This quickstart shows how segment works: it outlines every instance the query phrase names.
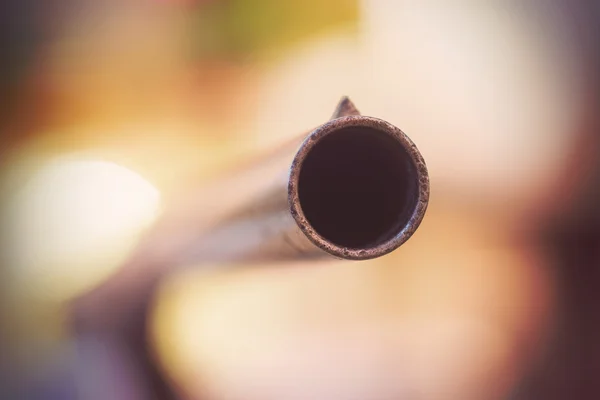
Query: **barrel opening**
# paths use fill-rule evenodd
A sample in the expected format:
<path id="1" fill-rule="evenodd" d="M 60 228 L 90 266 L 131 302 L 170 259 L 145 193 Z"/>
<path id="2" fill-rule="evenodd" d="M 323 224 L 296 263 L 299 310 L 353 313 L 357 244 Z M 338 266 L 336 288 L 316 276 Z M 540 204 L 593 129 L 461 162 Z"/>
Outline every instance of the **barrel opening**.
<path id="1" fill-rule="evenodd" d="M 301 166 L 298 182 L 298 197 L 301 208 L 308 222 L 321 237 L 335 245 L 352 249 L 371 249 L 388 241 L 396 236 L 409 221 L 418 201 L 418 177 L 411 157 L 399 140 L 388 133 L 370 127 L 350 126 L 329 133 L 312 146 Z"/>

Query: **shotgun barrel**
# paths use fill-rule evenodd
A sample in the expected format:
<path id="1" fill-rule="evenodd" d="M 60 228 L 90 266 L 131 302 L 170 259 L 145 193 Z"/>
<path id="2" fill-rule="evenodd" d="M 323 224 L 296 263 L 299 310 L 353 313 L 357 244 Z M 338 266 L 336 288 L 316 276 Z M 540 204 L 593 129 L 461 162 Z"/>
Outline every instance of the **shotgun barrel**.
<path id="1" fill-rule="evenodd" d="M 409 239 L 423 219 L 429 199 L 429 178 L 425 163 L 415 144 L 398 128 L 383 120 L 361 115 L 348 98 L 342 98 L 331 119 L 299 140 L 293 141 L 266 157 L 186 197 L 185 202 L 168 210 L 142 241 L 127 262 L 109 279 L 90 292 L 75 300 L 72 311 L 74 332 L 80 345 L 78 364 L 81 374 L 94 367 L 107 371 L 120 371 L 116 377 L 107 372 L 106 384 L 116 389 L 113 398 L 130 398 L 132 392 L 141 392 L 141 398 L 173 398 L 172 394 L 156 369 L 145 331 L 148 310 L 162 277 L 183 266 L 213 267 L 229 263 L 278 262 L 329 257 L 352 260 L 372 259 L 389 253 Z M 102 360 L 109 365 L 99 366 Z"/>

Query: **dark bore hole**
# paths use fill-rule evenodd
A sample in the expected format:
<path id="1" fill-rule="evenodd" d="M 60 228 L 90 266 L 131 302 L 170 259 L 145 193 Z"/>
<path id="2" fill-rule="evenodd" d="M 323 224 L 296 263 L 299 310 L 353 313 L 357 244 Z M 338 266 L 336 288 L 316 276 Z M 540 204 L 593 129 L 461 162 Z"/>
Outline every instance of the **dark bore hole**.
<path id="1" fill-rule="evenodd" d="M 415 169 L 409 155 L 399 142 L 387 134 L 372 128 L 358 127 L 347 127 L 331 133 L 316 144 L 307 155 L 301 167 L 298 186 L 300 205 L 308 221 L 317 233 L 335 245 L 355 249 L 368 249 L 383 243 L 395 236 L 409 220 L 417 200 L 417 181 Z"/>

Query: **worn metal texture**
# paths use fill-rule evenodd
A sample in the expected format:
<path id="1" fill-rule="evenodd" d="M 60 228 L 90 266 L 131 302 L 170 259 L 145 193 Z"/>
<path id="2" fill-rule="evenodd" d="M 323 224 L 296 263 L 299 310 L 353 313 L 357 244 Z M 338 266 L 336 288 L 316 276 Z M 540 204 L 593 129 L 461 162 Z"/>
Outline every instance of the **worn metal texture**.
<path id="1" fill-rule="evenodd" d="M 429 200 L 429 178 L 425 163 L 415 144 L 399 129 L 387 122 L 376 118 L 355 115 L 351 115 L 334 119 L 314 130 L 306 139 L 301 146 L 292 163 L 288 189 L 290 210 L 299 228 L 313 244 L 334 256 L 344 259 L 360 260 L 374 258 L 384 255 L 392 251 L 409 239 L 419 226 L 424 216 Z M 387 135 L 402 146 L 410 158 L 410 163 L 405 171 L 409 179 L 416 181 L 416 190 L 408 194 L 411 207 L 408 211 L 409 217 L 394 227 L 396 231 L 385 240 L 363 248 L 354 248 L 337 244 L 317 232 L 305 216 L 299 194 L 300 188 L 299 179 L 304 161 L 313 148 L 318 145 L 321 140 L 333 133 L 346 130 L 349 128 L 370 128 L 374 131 Z M 353 185 L 360 186 L 362 183 L 357 177 Z M 386 185 L 394 185 L 398 182 L 390 181 Z M 349 220 L 355 217 L 349 214 Z"/>

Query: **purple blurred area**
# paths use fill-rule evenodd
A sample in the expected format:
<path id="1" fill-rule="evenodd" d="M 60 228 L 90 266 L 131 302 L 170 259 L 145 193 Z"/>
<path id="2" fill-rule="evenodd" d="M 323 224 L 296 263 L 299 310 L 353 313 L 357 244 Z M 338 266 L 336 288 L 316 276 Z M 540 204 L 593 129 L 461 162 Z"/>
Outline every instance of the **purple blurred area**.
<path id="1" fill-rule="evenodd" d="M 184 0 L 58 1 L 4 0 L 0 5 L 0 275 L 0 399 L 320 399 L 337 400 L 370 399 L 600 399 L 600 323 L 597 317 L 600 284 L 600 7 L 593 1 L 508 2 L 348 0 Z M 404 130 L 418 146 L 428 164 L 432 188 L 430 208 L 416 236 L 391 255 L 363 263 L 323 262 L 257 266 L 231 265 L 193 266 L 162 281 L 142 332 L 127 332 L 150 346 L 144 360 L 151 370 L 134 369 L 137 347 L 122 344 L 120 332 L 102 324 L 114 315 L 90 312 L 88 320 L 107 335 L 82 339 L 75 334 L 71 304 L 117 273 L 140 239 L 167 207 L 179 204 L 186 189 L 195 195 L 184 200 L 191 204 L 204 199 L 203 185 L 213 177 L 326 121 L 341 96 L 349 95 L 363 114 L 383 118 Z M 228 193 L 214 205 L 236 199 L 239 193 Z"/>

